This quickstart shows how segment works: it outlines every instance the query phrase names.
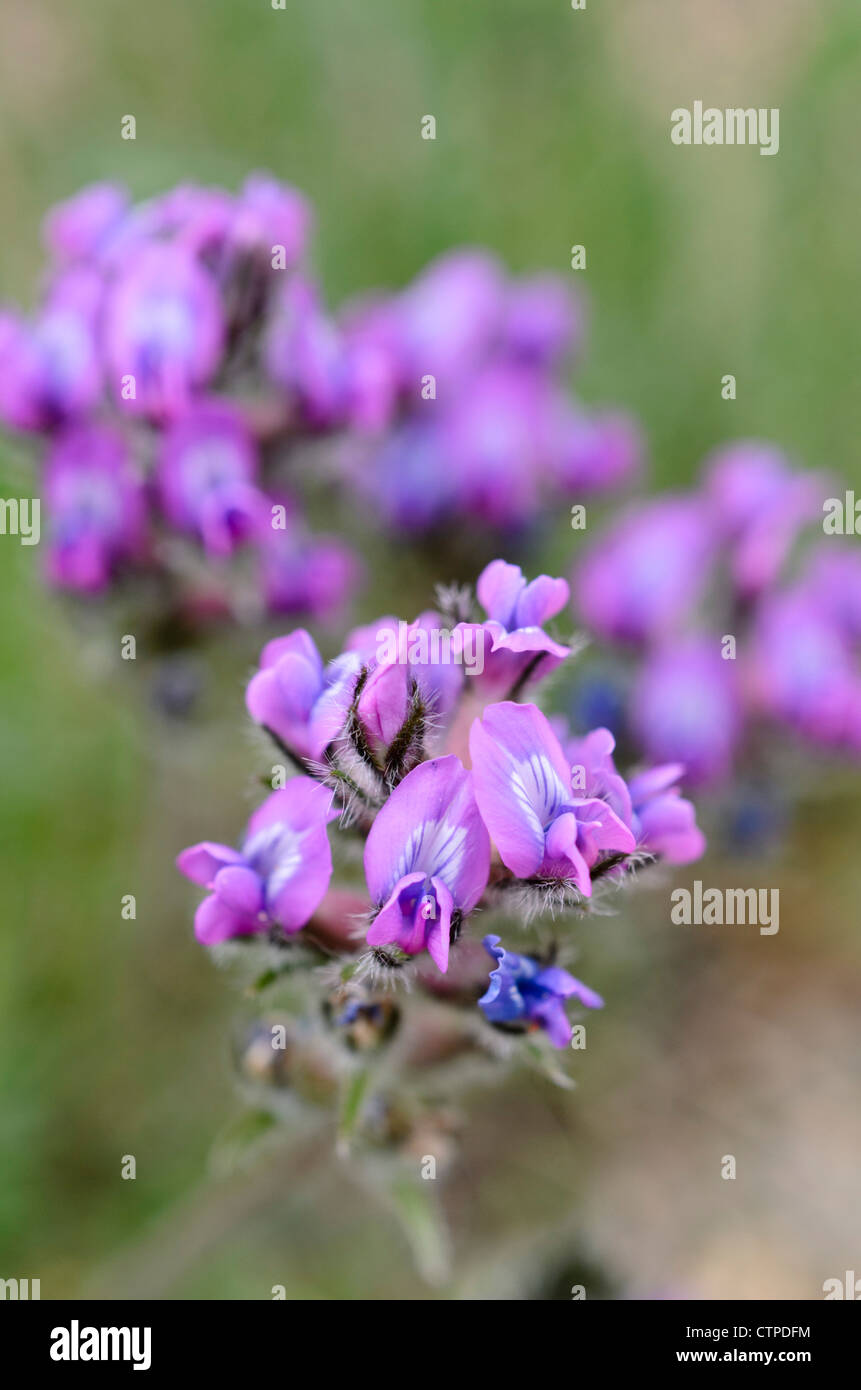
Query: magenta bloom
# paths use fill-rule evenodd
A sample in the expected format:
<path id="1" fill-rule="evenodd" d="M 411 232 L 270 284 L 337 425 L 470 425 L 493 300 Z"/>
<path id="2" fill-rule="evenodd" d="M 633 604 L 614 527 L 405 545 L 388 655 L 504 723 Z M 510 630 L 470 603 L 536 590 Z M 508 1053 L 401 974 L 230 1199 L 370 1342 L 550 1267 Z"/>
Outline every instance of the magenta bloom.
<path id="1" fill-rule="evenodd" d="M 542 575 L 528 583 L 519 567 L 497 559 L 486 567 L 477 581 L 477 597 L 488 615 L 484 625 L 462 624 L 457 629 L 463 641 L 471 631 L 473 643 L 481 639 L 485 656 L 483 673 L 474 677 L 482 689 L 500 692 L 511 690 L 518 681 L 528 674 L 530 680 L 542 678 L 556 668 L 570 653 L 571 649 L 556 642 L 544 630 L 542 625 L 558 614 L 568 601 L 570 591 L 566 580 Z"/>
<path id="2" fill-rule="evenodd" d="M 13 315 L 0 316 L 0 417 L 14 428 L 29 430 L 50 430 L 87 412 L 96 404 L 102 390 L 102 372 L 98 357 L 91 306 L 72 293 L 70 285 L 68 294 L 57 291 L 33 323 L 28 323 Z"/>
<path id="3" fill-rule="evenodd" d="M 721 781 L 729 775 L 740 731 L 740 709 L 734 661 L 722 659 L 719 637 L 693 639 L 668 645 L 652 654 L 642 668 L 631 695 L 629 716 L 631 725 L 647 759 L 656 763 L 678 763 L 684 766 L 686 779 L 693 786 Z"/>
<path id="4" fill-rule="evenodd" d="M 255 172 L 247 178 L 239 194 L 230 229 L 230 242 L 239 251 L 262 252 L 270 263 L 274 246 L 284 246 L 286 270 L 300 261 L 305 251 L 312 222 L 312 213 L 308 201 L 297 189 L 282 183 L 265 173 Z"/>
<path id="5" fill-rule="evenodd" d="M 574 354 L 581 344 L 584 327 L 584 316 L 581 305 L 574 298 L 567 282 L 560 275 L 544 274 L 516 282 L 508 291 L 501 332 L 501 344 L 503 352 L 521 362 L 543 368 L 553 367 Z"/>
<path id="6" fill-rule="evenodd" d="M 593 631 L 613 640 L 636 643 L 654 639 L 671 630 L 694 608 L 707 581 L 714 547 L 707 508 L 696 500 L 680 497 L 668 497 L 637 506 L 589 547 L 574 576 L 575 602 L 584 621 Z"/>
<path id="7" fill-rule="evenodd" d="M 561 968 L 542 965 L 531 957 L 520 955 L 502 948 L 498 935 L 487 935 L 483 941 L 484 947 L 497 964 L 491 972 L 488 989 L 478 1003 L 489 1022 L 506 1027 L 539 1027 L 546 1031 L 554 1047 L 566 1047 L 571 1040 L 572 1029 L 565 1013 L 564 1000 L 575 996 L 587 1008 L 602 1008 L 604 1002 L 598 994 Z"/>
<path id="8" fill-rule="evenodd" d="M 264 525 L 259 538 L 262 584 L 268 612 L 286 615 L 307 614 L 320 619 L 328 619 L 355 589 L 361 569 L 356 555 L 339 538 L 309 534 L 298 524 L 283 531 Z"/>
<path id="9" fill-rule="evenodd" d="M 221 360 L 224 332 L 221 306 L 214 281 L 187 251 L 175 245 L 144 245 L 132 255 L 110 292 L 106 308 L 105 339 L 113 392 L 123 409 L 156 417 L 173 416 L 186 407 L 193 391 L 209 382 Z M 134 397 L 130 396 L 128 377 L 134 377 Z"/>
<path id="10" fill-rule="evenodd" d="M 224 403 L 212 402 L 198 405 L 170 425 L 162 441 L 157 477 L 159 496 L 166 515 L 174 526 L 197 534 L 211 558 L 221 558 L 230 554 L 240 542 L 261 531 L 270 519 L 268 501 L 256 487 L 257 459 L 255 444 L 237 411 Z"/>
<path id="11" fill-rule="evenodd" d="M 195 915 L 195 935 L 202 944 L 214 945 L 234 937 L 255 934 L 279 925 L 288 935 L 299 931 L 310 919 L 326 893 L 333 870 L 326 825 L 339 814 L 332 806 L 332 792 L 309 778 L 299 776 L 267 798 L 250 819 L 241 851 L 217 843 L 203 842 L 184 850 L 176 860 L 177 866 L 188 879 L 209 889 L 211 895 L 200 904 Z"/>
<path id="12" fill-rule="evenodd" d="M 859 710 L 861 706 L 861 684 L 851 646 L 837 624 L 827 616 L 818 597 L 800 590 L 771 597 L 760 607 L 751 635 L 750 671 L 754 697 L 759 709 L 789 724 L 811 740 L 827 746 L 861 748 Z"/>
<path id="13" fill-rule="evenodd" d="M 122 222 L 129 208 L 130 202 L 128 191 L 121 186 L 109 183 L 96 183 L 86 187 L 69 199 L 55 206 L 46 217 L 43 227 L 43 238 L 48 251 L 60 262 L 82 262 L 96 259 L 106 243 Z"/>
<path id="14" fill-rule="evenodd" d="M 273 382 L 288 392 L 307 423 L 316 427 L 328 427 L 340 421 L 347 408 L 349 387 L 347 355 L 340 333 L 320 307 L 318 291 L 307 281 L 295 275 L 286 280 L 277 297 L 264 348 L 264 359 L 267 372 Z"/>
<path id="15" fill-rule="evenodd" d="M 753 441 L 744 441 L 715 452 L 706 463 L 705 489 L 715 520 L 729 546 L 732 578 L 740 594 L 745 598 L 755 595 L 776 580 L 795 540 L 802 528 L 821 515 L 822 489 L 810 475 L 792 473 L 782 452 L 773 447 Z"/>
<path id="16" fill-rule="evenodd" d="M 463 389 L 439 425 L 443 455 L 455 487 L 457 506 L 481 518 L 483 524 L 497 527 L 518 526 L 538 508 L 538 483 L 549 472 L 551 440 L 549 430 L 552 413 L 547 384 L 538 373 L 512 364 L 493 364 L 473 374 L 467 391 Z"/>
<path id="17" fill-rule="evenodd" d="M 706 839 L 696 823 L 696 813 L 693 804 L 681 796 L 678 783 L 684 771 L 682 764 L 666 764 L 649 769 L 634 777 L 629 784 L 633 813 L 632 827 L 640 845 L 649 852 L 671 864 L 685 864 L 698 860 L 706 850 Z"/>
<path id="18" fill-rule="evenodd" d="M 246 706 L 253 720 L 271 731 L 295 754 L 313 761 L 321 758 L 326 748 L 342 730 L 361 662 L 358 653 L 347 653 L 325 666 L 313 640 L 305 630 L 299 629 L 289 635 L 269 642 L 261 652 L 261 667 L 250 682 L 246 692 Z"/>
<path id="19" fill-rule="evenodd" d="M 360 457 L 355 473 L 355 484 L 382 515 L 389 527 L 413 533 L 425 531 L 440 523 L 446 515 L 455 511 L 459 504 L 458 481 L 446 458 L 444 433 L 441 429 L 420 421 L 414 421 L 393 429 L 385 438 L 370 467 L 366 459 Z"/>
<path id="20" fill-rule="evenodd" d="M 57 585 L 93 594 L 105 588 L 119 564 L 139 556 L 145 541 L 147 525 L 143 486 L 133 467 L 123 439 L 107 427 L 76 427 L 60 437 L 49 455 L 45 471 L 44 488 L 50 524 L 49 577 Z"/>
<path id="21" fill-rule="evenodd" d="M 479 250 L 461 249 L 441 256 L 431 263 L 395 301 L 398 341 L 404 380 L 410 389 L 418 393 L 422 377 L 429 374 L 436 378 L 438 397 L 449 398 L 464 384 L 489 349 L 498 331 L 503 310 L 504 285 L 501 270 L 494 258 Z"/>
<path id="22" fill-rule="evenodd" d="M 850 543 L 841 544 L 830 537 L 814 548 L 809 557 L 799 587 L 837 627 L 850 642 L 861 641 L 861 548 Z"/>
<path id="23" fill-rule="evenodd" d="M 448 634 L 439 614 L 427 610 L 410 624 L 388 617 L 380 619 L 376 625 L 357 630 L 348 638 L 348 647 L 361 652 L 372 668 L 359 697 L 358 715 L 373 744 L 387 747 L 397 735 L 408 713 L 412 682 L 416 683 L 434 716 L 443 717 L 451 711 L 463 686 L 464 676 L 462 666 L 458 664 L 459 640 L 454 633 Z"/>
<path id="24" fill-rule="evenodd" d="M 506 702 L 489 706 L 471 728 L 470 745 L 476 801 L 504 864 L 519 878 L 571 880 L 584 897 L 592 896 L 590 869 L 605 855 L 632 853 L 637 846 L 633 834 L 609 804 L 597 798 L 580 797 L 573 789 L 570 765 L 546 717 L 534 706 Z"/>
<path id="25" fill-rule="evenodd" d="M 555 471 L 557 485 L 574 498 L 606 493 L 630 484 L 641 470 L 644 450 L 641 434 L 634 421 L 622 412 L 614 411 L 588 413 L 569 409 L 563 411 L 556 454 Z"/>
<path id="26" fill-rule="evenodd" d="M 471 778 L 456 757 L 449 756 L 422 763 L 403 779 L 380 810 L 369 833 L 364 856 L 366 879 L 372 899 L 380 908 L 366 936 L 369 946 L 395 945 L 411 956 L 427 950 L 442 973 L 447 971 L 453 913 L 469 914 L 483 893 L 489 875 L 490 843 L 474 799 Z"/>
<path id="27" fill-rule="evenodd" d="M 599 727 L 580 739 L 568 740 L 564 751 L 571 764 L 574 785 L 582 788 L 586 795 L 603 799 L 632 831 L 639 847 L 672 864 L 688 863 L 700 857 L 705 850 L 705 839 L 697 824 L 694 805 L 681 797 L 678 785 L 684 770 L 679 764 L 669 764 L 648 769 L 637 775 L 628 783 L 617 771 L 613 757 L 615 739 L 609 730 Z"/>

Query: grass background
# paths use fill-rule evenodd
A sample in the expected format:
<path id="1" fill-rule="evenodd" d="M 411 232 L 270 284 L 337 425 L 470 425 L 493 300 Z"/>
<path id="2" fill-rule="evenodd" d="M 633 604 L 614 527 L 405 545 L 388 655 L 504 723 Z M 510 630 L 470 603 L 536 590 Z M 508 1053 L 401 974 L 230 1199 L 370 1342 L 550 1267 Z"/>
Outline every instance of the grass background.
<path id="1" fill-rule="evenodd" d="M 861 79 L 861 12 L 853 0 L 591 0 L 583 13 L 558 0 L 292 0 L 279 12 L 266 0 L 84 0 L 73 7 L 0 4 L 0 182 L 4 196 L 0 295 L 31 303 L 43 264 L 38 227 L 47 206 L 92 179 L 122 179 L 140 197 L 187 179 L 235 185 L 259 167 L 302 186 L 318 209 L 317 264 L 331 301 L 379 284 L 401 285 L 434 254 L 461 243 L 487 244 L 515 270 L 567 269 L 572 242 L 586 245 L 592 325 L 579 385 L 588 401 L 623 403 L 643 419 L 658 484 L 686 484 L 715 443 L 748 433 L 777 440 L 801 462 L 860 481 L 858 84 Z M 0 544 L 0 1277 L 41 1277 L 43 1295 L 143 1291 L 166 1297 L 265 1297 L 272 1282 L 287 1282 L 290 1297 L 423 1296 L 396 1231 L 329 1162 L 318 1161 L 297 1175 L 280 1156 L 251 1179 L 215 1184 L 205 1176 L 212 1140 L 234 1109 L 225 1042 L 235 998 L 190 939 L 189 895 L 170 866 L 176 848 L 201 836 L 233 838 L 252 787 L 240 695 L 255 643 L 237 635 L 208 698 L 205 730 L 169 733 L 147 714 L 145 690 L 39 584 L 39 552 Z M 815 1296 L 821 1279 L 858 1265 L 857 1230 L 843 1218 L 856 1165 L 858 953 L 852 928 L 858 885 L 858 791 L 836 806 L 825 798 L 797 831 L 779 872 L 793 904 L 767 964 L 758 943 L 711 941 L 680 951 L 659 903 L 587 944 L 590 976 L 617 1005 L 573 1106 L 517 1089 L 504 1103 L 483 1102 L 451 1200 L 459 1240 L 459 1295 L 546 1290 L 548 1265 L 584 1267 L 606 1292 L 691 1289 Z M 698 99 L 709 105 L 780 107 L 781 149 L 772 159 L 747 148 L 675 148 L 669 140 L 670 110 Z M 726 1185 L 694 1176 L 747 1138 L 755 1174 L 730 1212 Z M 377 561 L 375 588 L 398 588 L 398 560 Z M 3 456 L 0 482 L 18 496 L 19 463 Z M 120 920 L 120 895 L 138 894 L 137 922 Z M 138 1157 L 137 1181 L 118 1180 L 122 1154 Z M 738 400 L 721 401 L 720 377 L 737 375 Z M 121 117 L 136 116 L 136 142 L 120 140 Z M 419 139 L 426 113 L 437 117 L 437 141 Z M 547 1222 L 561 1248 L 546 1255 Z"/>

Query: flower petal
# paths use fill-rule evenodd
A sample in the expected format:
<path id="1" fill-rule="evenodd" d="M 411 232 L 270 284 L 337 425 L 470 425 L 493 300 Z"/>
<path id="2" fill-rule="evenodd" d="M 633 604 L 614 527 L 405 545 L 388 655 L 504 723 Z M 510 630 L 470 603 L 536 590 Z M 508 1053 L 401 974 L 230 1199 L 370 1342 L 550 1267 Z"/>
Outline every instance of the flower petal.
<path id="1" fill-rule="evenodd" d="M 182 851 L 176 858 L 176 866 L 189 880 L 206 887 L 211 887 L 217 873 L 227 865 L 242 863 L 242 854 L 232 847 L 214 842 L 201 842 Z"/>

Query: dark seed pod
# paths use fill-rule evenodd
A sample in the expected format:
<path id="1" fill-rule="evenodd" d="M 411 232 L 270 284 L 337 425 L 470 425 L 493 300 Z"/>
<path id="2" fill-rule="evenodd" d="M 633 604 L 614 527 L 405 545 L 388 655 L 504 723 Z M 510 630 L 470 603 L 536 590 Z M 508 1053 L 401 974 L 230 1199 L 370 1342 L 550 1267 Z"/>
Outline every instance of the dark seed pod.
<path id="1" fill-rule="evenodd" d="M 235 1047 L 235 1059 L 242 1077 L 256 1084 L 281 1088 L 291 1086 L 291 1072 L 296 1043 L 291 1036 L 288 1020 L 274 1017 L 255 1020 L 244 1032 Z"/>
<path id="2" fill-rule="evenodd" d="M 327 1022 L 338 1034 L 350 1051 L 365 1053 L 379 1049 L 393 1036 L 400 1019 L 400 1010 L 394 1000 L 387 995 L 371 993 L 348 983 L 336 989 L 323 1002 L 323 1012 Z"/>

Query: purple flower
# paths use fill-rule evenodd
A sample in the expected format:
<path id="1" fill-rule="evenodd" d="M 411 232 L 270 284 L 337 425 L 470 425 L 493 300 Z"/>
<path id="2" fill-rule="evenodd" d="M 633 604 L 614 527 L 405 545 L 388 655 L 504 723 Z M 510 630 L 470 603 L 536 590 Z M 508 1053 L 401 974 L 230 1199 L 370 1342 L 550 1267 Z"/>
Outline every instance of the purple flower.
<path id="1" fill-rule="evenodd" d="M 344 406 L 347 422 L 358 434 L 377 435 L 390 426 L 396 410 L 399 388 L 397 371 L 390 355 L 372 342 L 358 336 L 344 340 Z"/>
<path id="2" fill-rule="evenodd" d="M 607 493 L 629 484 L 641 470 L 644 450 L 641 433 L 633 420 L 622 412 L 612 411 L 589 413 L 569 408 L 562 412 L 554 471 L 557 486 L 576 497 Z"/>
<path id="3" fill-rule="evenodd" d="M 187 406 L 193 390 L 207 384 L 221 360 L 224 334 L 223 316 L 215 283 L 188 251 L 174 245 L 146 245 L 133 255 L 111 290 L 106 307 L 105 340 L 114 391 L 119 403 L 132 413 L 144 413 L 156 417 L 173 416 Z M 130 394 L 129 378 L 134 378 L 134 396 Z"/>
<path id="4" fill-rule="evenodd" d="M 372 294 L 361 296 L 347 304 L 338 317 L 346 354 L 347 394 L 350 423 L 358 430 L 369 433 L 378 433 L 391 426 L 399 403 L 417 402 L 416 382 L 404 378 L 400 338 L 400 322 L 394 298 Z"/>
<path id="5" fill-rule="evenodd" d="M 673 629 L 696 604 L 708 578 L 714 546 L 707 508 L 695 499 L 670 497 L 642 504 L 628 511 L 615 526 L 590 546 L 574 577 L 575 602 L 583 619 L 592 630 L 612 640 L 637 643 L 653 639 Z"/>
<path id="6" fill-rule="evenodd" d="M 246 706 L 253 720 L 271 731 L 295 754 L 311 760 L 318 760 L 343 727 L 361 661 L 358 653 L 347 653 L 325 666 L 313 640 L 305 630 L 299 629 L 289 635 L 269 642 L 261 652 L 261 668 L 252 679 L 246 691 Z"/>
<path id="7" fill-rule="evenodd" d="M 633 824 L 633 810 L 631 796 L 627 782 L 617 771 L 613 757 L 615 739 L 608 729 L 596 728 L 583 737 L 566 740 L 564 751 L 571 768 L 573 786 L 588 797 L 597 797 L 605 801 L 629 829 Z"/>
<path id="8" fill-rule="evenodd" d="M 333 867 L 326 826 L 339 813 L 332 806 L 332 791 L 309 778 L 299 776 L 267 798 L 250 819 L 241 851 L 217 843 L 203 842 L 184 850 L 175 861 L 183 875 L 210 890 L 211 895 L 200 904 L 195 915 L 195 933 L 201 944 L 214 945 L 234 937 L 267 931 L 271 926 L 280 926 L 288 935 L 299 931 L 311 918 L 327 891 Z"/>
<path id="9" fill-rule="evenodd" d="M 453 913 L 468 914 L 478 902 L 488 881 L 490 852 L 489 838 L 475 803 L 470 776 L 456 757 L 448 756 L 421 763 L 402 780 L 379 812 L 369 833 L 364 856 L 365 874 L 372 899 L 380 908 L 366 936 L 369 946 L 395 945 L 411 956 L 426 949 L 442 973 L 447 971 Z"/>
<path id="10" fill-rule="evenodd" d="M 488 615 L 484 624 L 460 624 L 457 631 L 464 642 L 470 634 L 474 643 L 481 641 L 485 655 L 484 671 L 475 677 L 482 689 L 497 692 L 510 691 L 527 674 L 531 680 L 542 678 L 556 668 L 570 653 L 571 649 L 556 642 L 544 631 L 543 624 L 558 614 L 568 601 L 570 591 L 566 580 L 542 575 L 528 583 L 518 566 L 497 559 L 486 567 L 477 581 L 477 597 Z"/>
<path id="11" fill-rule="evenodd" d="M 0 317 L 0 416 L 14 428 L 29 430 L 49 430 L 86 413 L 96 404 L 102 390 L 102 372 L 97 353 L 92 300 L 81 293 L 88 276 L 73 272 L 55 287 L 54 294 L 33 323 L 27 323 L 13 314 Z"/>
<path id="12" fill-rule="evenodd" d="M 629 710 L 630 724 L 649 762 L 682 764 L 691 786 L 718 782 L 728 777 L 740 731 L 740 711 L 734 661 L 722 659 L 719 637 L 688 639 L 654 651 L 641 669 L 632 692 Z"/>
<path id="13" fill-rule="evenodd" d="M 78 426 L 61 435 L 48 457 L 44 480 L 45 496 L 50 521 L 49 578 L 56 585 L 93 593 L 104 589 L 118 564 L 140 556 L 146 536 L 146 510 L 142 483 L 134 470 L 122 437 L 105 426 Z"/>
<path id="14" fill-rule="evenodd" d="M 302 612 L 321 619 L 329 618 L 355 588 L 359 577 L 359 565 L 356 555 L 338 538 L 309 534 L 298 524 L 285 530 L 264 526 L 259 539 L 262 584 L 267 608 L 270 613 L 295 615 Z"/>
<path id="15" fill-rule="evenodd" d="M 160 501 L 169 520 L 176 527 L 196 533 L 210 556 L 219 559 L 230 554 L 240 542 L 261 531 L 268 518 L 268 502 L 256 486 L 257 458 L 254 442 L 236 409 L 216 401 L 198 404 L 168 427 L 162 442 L 157 477 Z"/>
<path id="16" fill-rule="evenodd" d="M 387 748 L 401 728 L 408 713 L 412 686 L 415 682 L 434 716 L 443 717 L 451 711 L 463 686 L 464 676 L 459 660 L 461 653 L 459 637 L 445 628 L 442 618 L 434 611 L 426 611 L 410 624 L 389 617 L 383 618 L 373 627 L 360 629 L 349 636 L 348 647 L 364 652 L 372 667 L 358 700 L 358 715 L 372 742 Z"/>
<path id="17" fill-rule="evenodd" d="M 647 770 L 636 776 L 629 783 L 633 815 L 632 827 L 640 845 L 666 862 L 679 865 L 696 861 L 705 851 L 707 841 L 696 823 L 696 812 L 692 803 L 682 797 L 677 784 L 685 770 L 681 764 L 664 764 Z"/>
<path id="18" fill-rule="evenodd" d="M 490 1023 L 506 1025 L 523 1023 L 544 1029 L 555 1047 L 566 1047 L 570 1041 L 573 1030 L 565 1014 L 564 999 L 574 996 L 587 1008 L 602 1008 L 604 1003 L 599 995 L 560 967 L 542 965 L 533 958 L 516 954 L 501 947 L 498 935 L 487 935 L 483 940 L 484 947 L 497 964 L 491 972 L 489 987 L 478 1003 Z"/>
<path id="19" fill-rule="evenodd" d="M 370 460 L 362 456 L 357 459 L 353 474 L 354 484 L 382 516 L 389 527 L 413 534 L 431 529 L 458 506 L 457 480 L 446 459 L 443 431 L 424 422 L 412 422 L 389 432 L 378 451 Z"/>
<path id="20" fill-rule="evenodd" d="M 745 598 L 755 595 L 777 578 L 795 540 L 803 526 L 817 518 L 821 511 L 821 489 L 810 476 L 792 473 L 783 454 L 775 448 L 755 441 L 743 441 L 715 452 L 705 464 L 705 491 L 717 524 L 730 547 L 731 574 L 737 590 Z"/>
<path id="21" fill-rule="evenodd" d="M 680 764 L 667 764 L 645 770 L 628 782 L 618 773 L 613 757 L 615 739 L 607 728 L 597 728 L 580 739 L 569 740 L 565 746 L 566 757 L 570 760 L 574 785 L 581 788 L 587 796 L 603 799 L 632 831 L 639 847 L 673 864 L 689 863 L 700 857 L 705 850 L 705 838 L 697 826 L 694 805 L 681 797 L 678 785 L 684 770 Z"/>
<path id="22" fill-rule="evenodd" d="M 43 227 L 43 239 L 48 250 L 58 261 L 67 262 L 89 261 L 97 258 L 110 235 L 118 228 L 129 208 L 129 195 L 122 186 L 109 183 L 97 183 L 85 187 L 69 199 L 55 206 L 46 217 Z"/>
<path id="23" fill-rule="evenodd" d="M 306 422 L 313 427 L 329 427 L 341 421 L 347 408 L 349 383 L 347 358 L 342 338 L 334 323 L 323 314 L 315 286 L 297 276 L 291 276 L 285 282 L 276 300 L 264 347 L 264 359 L 267 372 L 273 382 L 287 391 Z"/>
<path id="24" fill-rule="evenodd" d="M 497 527 L 518 526 L 535 514 L 539 504 L 538 483 L 549 473 L 551 440 L 549 429 L 552 417 L 547 383 L 533 371 L 510 364 L 492 364 L 473 374 L 467 390 L 462 390 L 448 411 L 441 405 L 440 441 L 446 465 L 455 483 L 457 507 L 480 518 L 483 524 Z"/>
<path id="25" fill-rule="evenodd" d="M 850 544 L 843 545 L 829 538 L 814 548 L 810 554 L 799 586 L 850 641 L 861 641 L 861 549 Z"/>
<path id="26" fill-rule="evenodd" d="M 582 798 L 573 791 L 570 765 L 546 717 L 534 706 L 506 702 L 489 706 L 471 728 L 470 747 L 476 801 L 504 864 L 519 878 L 571 880 L 584 897 L 592 896 L 590 869 L 606 854 L 631 854 L 636 846 L 633 834 L 614 810 L 599 798 Z"/>
<path id="27" fill-rule="evenodd" d="M 231 242 L 236 249 L 254 252 L 261 251 L 270 263 L 274 246 L 284 246 L 286 269 L 300 261 L 305 251 L 312 222 L 312 212 L 307 199 L 296 189 L 280 182 L 266 173 L 255 172 L 246 179 L 237 201 L 230 231 Z"/>
<path id="28" fill-rule="evenodd" d="M 750 673 L 754 701 L 760 710 L 785 722 L 815 742 L 832 747 L 847 746 L 861 751 L 861 684 L 850 644 L 836 623 L 825 612 L 818 596 L 800 589 L 771 597 L 760 606 L 751 634 Z"/>
<path id="29" fill-rule="evenodd" d="M 120 274 L 150 248 L 175 250 L 194 260 L 198 259 L 211 270 L 222 255 L 225 241 L 234 215 L 235 204 L 231 196 L 222 190 L 190 184 L 181 184 L 161 195 L 135 206 L 113 230 L 101 250 L 100 262 L 108 272 Z"/>
<path id="30" fill-rule="evenodd" d="M 436 378 L 438 398 L 446 399 L 465 384 L 478 363 L 488 351 L 498 331 L 502 315 L 504 286 L 501 270 L 495 259 L 481 250 L 461 249 L 446 254 L 433 261 L 395 301 L 399 350 L 405 385 L 417 394 L 423 376 L 430 374 Z"/>
<path id="31" fill-rule="evenodd" d="M 543 368 L 552 367 L 574 354 L 582 341 L 584 326 L 584 313 L 562 276 L 547 274 L 520 280 L 508 289 L 501 334 L 503 352 L 519 361 Z"/>

